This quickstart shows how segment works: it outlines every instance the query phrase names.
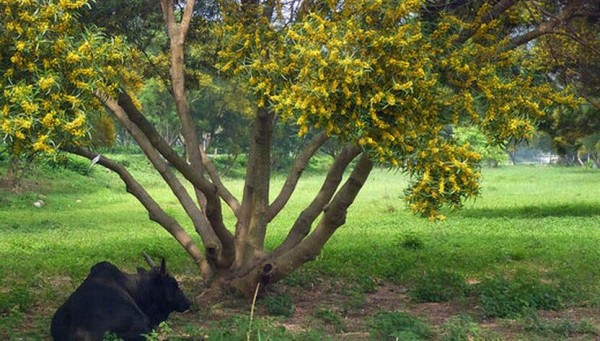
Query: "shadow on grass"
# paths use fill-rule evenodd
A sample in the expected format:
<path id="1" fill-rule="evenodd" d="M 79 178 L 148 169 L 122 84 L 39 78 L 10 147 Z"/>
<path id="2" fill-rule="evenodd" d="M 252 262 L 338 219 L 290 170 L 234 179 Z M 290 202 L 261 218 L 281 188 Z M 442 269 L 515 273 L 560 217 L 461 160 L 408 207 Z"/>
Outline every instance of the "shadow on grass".
<path id="1" fill-rule="evenodd" d="M 465 209 L 455 213 L 458 216 L 469 218 L 478 218 L 483 219 L 508 217 L 513 218 L 527 219 L 551 217 L 587 217 L 600 216 L 600 204 L 596 205 L 587 203 L 574 203 L 572 204 L 544 205 L 533 205 L 517 207 L 483 208 L 475 208 Z"/>

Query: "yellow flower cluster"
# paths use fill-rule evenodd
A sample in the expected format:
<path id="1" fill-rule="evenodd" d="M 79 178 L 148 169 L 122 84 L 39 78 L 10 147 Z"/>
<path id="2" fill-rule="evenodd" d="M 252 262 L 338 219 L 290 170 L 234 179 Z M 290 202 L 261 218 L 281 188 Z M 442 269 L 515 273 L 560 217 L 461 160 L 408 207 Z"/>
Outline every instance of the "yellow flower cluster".
<path id="1" fill-rule="evenodd" d="M 404 168 L 415 180 L 405 197 L 414 211 L 434 219 L 440 219 L 439 209 L 444 205 L 458 208 L 465 199 L 478 193 L 478 164 L 480 156 L 467 145 L 458 147 L 451 137 L 441 138 L 442 130 L 446 125 L 469 122 L 480 127 L 490 136 L 501 142 L 513 137 L 518 138 L 529 137 L 533 130 L 533 120 L 542 116 L 551 104 L 572 102 L 568 94 L 558 94 L 549 85 L 534 81 L 526 49 L 507 49 L 508 39 L 499 18 L 482 24 L 480 19 L 490 10 L 490 4 L 484 2 L 474 20 L 468 22 L 446 13 L 433 28 L 422 24 L 420 14 L 424 1 L 412 0 L 394 2 L 371 0 L 346 0 L 341 7 L 332 4 L 328 11 L 307 14 L 302 21 L 278 29 L 263 22 L 248 25 L 238 17 L 232 18 L 223 29 L 227 47 L 220 54 L 222 71 L 247 78 L 249 88 L 255 93 L 258 106 L 267 106 L 278 113 L 279 117 L 297 125 L 300 136 L 312 129 L 321 129 L 332 135 L 355 141 L 378 162 Z M 458 40 L 466 29 L 475 33 L 465 42 Z"/>
<path id="2" fill-rule="evenodd" d="M 58 146 L 71 143 L 78 144 L 89 143 L 88 121 L 84 113 L 102 109 L 93 92 L 97 89 L 113 96 L 119 86 L 140 88 L 141 78 L 129 64 L 136 56 L 119 37 L 110 39 L 100 33 L 82 29 L 81 24 L 76 21 L 74 13 L 87 4 L 88 0 L 0 0 L 0 8 L 4 29 L 0 31 L 0 64 L 4 67 L 0 72 L 0 107 L 2 111 L 0 118 L 1 131 L 8 136 L 9 147 L 12 152 L 30 155 L 55 152 Z"/>

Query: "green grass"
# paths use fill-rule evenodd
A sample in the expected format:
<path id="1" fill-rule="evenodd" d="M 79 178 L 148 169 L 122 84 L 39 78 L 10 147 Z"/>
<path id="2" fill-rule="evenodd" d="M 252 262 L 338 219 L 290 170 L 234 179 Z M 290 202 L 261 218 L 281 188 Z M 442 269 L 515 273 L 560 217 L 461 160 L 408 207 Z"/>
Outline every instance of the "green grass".
<path id="1" fill-rule="evenodd" d="M 463 211 L 447 212 L 448 221 L 435 223 L 414 216 L 406 211 L 401 193 L 407 181 L 401 174 L 382 170 L 375 171 L 349 211 L 347 222 L 333 237 L 318 258 L 285 281 L 286 285 L 319 285 L 318 278 L 325 276 L 348 281 L 361 288 L 352 294 L 358 296 L 375 290 L 379 280 L 405 285 L 418 293 L 419 302 L 428 297 L 440 300 L 452 299 L 452 295 L 432 282 L 426 287 L 422 278 L 430 276 L 436 280 L 463 278 L 468 282 L 479 283 L 465 294 L 480 300 L 484 287 L 487 302 L 509 297 L 529 297 L 535 302 L 538 293 L 552 293 L 561 303 L 552 309 L 600 303 L 600 172 L 588 169 L 539 167 L 505 167 L 497 169 L 483 169 L 482 197 L 467 203 Z M 173 273 L 195 277 L 195 266 L 168 233 L 149 220 L 141 205 L 127 193 L 118 177 L 97 166 L 88 172 L 85 167 L 78 166 L 71 169 L 40 167 L 29 181 L 31 191 L 16 194 L 0 190 L 0 275 L 0 339 L 47 337 L 49 320 L 54 310 L 86 275 L 91 265 L 101 260 L 110 260 L 130 272 L 143 263 L 140 255 L 143 250 L 156 257 L 164 256 Z M 268 234 L 267 246 L 273 248 L 283 239 L 296 216 L 320 186 L 321 176 L 311 174 L 300 182 L 299 187 L 288 208 L 274 220 Z M 193 230 L 176 200 L 161 184 L 159 177 L 149 172 L 141 155 L 114 156 L 126 161 L 136 175 L 168 212 L 181 219 L 186 229 Z M 242 179 L 226 179 L 237 195 L 241 192 Z M 283 177 L 276 177 L 272 185 L 274 195 L 283 183 Z M 46 203 L 42 208 L 33 207 L 33 202 L 40 199 Z M 233 216 L 226 215 L 227 224 L 234 226 Z M 559 296 L 558 288 L 565 288 L 569 295 Z M 518 281 L 525 272 L 531 281 Z M 535 303 L 516 308 L 539 308 Z M 31 310 L 44 313 L 32 318 Z M 493 316 L 515 316 L 512 311 L 506 315 L 500 313 Z M 457 292 L 465 289 L 457 284 Z"/>

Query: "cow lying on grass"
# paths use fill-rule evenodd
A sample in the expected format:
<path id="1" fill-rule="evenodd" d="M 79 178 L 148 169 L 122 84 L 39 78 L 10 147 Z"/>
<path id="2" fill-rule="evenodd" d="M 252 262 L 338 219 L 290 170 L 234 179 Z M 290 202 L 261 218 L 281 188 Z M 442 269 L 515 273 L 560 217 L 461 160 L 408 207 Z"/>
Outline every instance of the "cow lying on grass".
<path id="1" fill-rule="evenodd" d="M 146 340 L 142 335 L 149 333 L 160 323 L 166 320 L 172 311 L 184 312 L 189 309 L 191 303 L 180 289 L 175 279 L 166 272 L 165 259 L 162 260 L 160 267 L 153 266 L 153 262 L 147 258 L 152 267 L 149 272 L 139 267 L 137 274 L 128 274 L 121 271 L 114 265 L 108 262 L 100 262 L 92 267 L 90 273 L 84 281 L 56 312 L 51 322 L 51 333 L 54 340 L 59 341 L 83 340 L 88 341 L 102 340 L 105 333 L 110 332 L 125 340 Z"/>

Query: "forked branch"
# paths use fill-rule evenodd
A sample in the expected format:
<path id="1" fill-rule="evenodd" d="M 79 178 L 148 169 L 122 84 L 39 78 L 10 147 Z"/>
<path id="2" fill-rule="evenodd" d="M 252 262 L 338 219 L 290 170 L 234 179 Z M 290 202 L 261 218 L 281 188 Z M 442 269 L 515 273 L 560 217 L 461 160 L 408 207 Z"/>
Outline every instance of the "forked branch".
<path id="1" fill-rule="evenodd" d="M 269 214 L 268 221 L 271 221 L 283 208 L 286 205 L 294 191 L 299 180 L 303 172 L 310 160 L 324 143 L 330 138 L 323 132 L 314 137 L 297 158 L 290 170 L 287 178 L 278 196 L 269 207 Z"/>
<path id="2" fill-rule="evenodd" d="M 130 120 L 121 106 L 113 100 L 105 99 L 104 103 L 121 123 L 129 132 L 143 151 L 158 172 L 165 181 L 179 201 L 201 237 L 206 248 L 207 253 L 212 257 L 217 257 L 222 248 L 221 241 L 216 235 L 207 219 L 191 198 L 185 188 L 169 168 L 167 164 L 158 152 L 154 149 L 144 132 Z"/>
<path id="3" fill-rule="evenodd" d="M 278 256 L 274 256 L 271 263 L 266 263 L 263 267 L 271 281 L 277 281 L 305 263 L 315 258 L 320 252 L 325 244 L 337 229 L 344 224 L 348 209 L 365 183 L 372 169 L 373 165 L 367 154 L 363 153 L 359 159 L 355 167 L 350 175 L 338 192 L 327 206 L 321 219 L 317 227 L 305 238 L 297 245 Z"/>
<path id="4" fill-rule="evenodd" d="M 272 254 L 275 257 L 290 250 L 302 241 L 308 234 L 313 223 L 329 203 L 334 195 L 343 179 L 343 175 L 349 165 L 360 153 L 360 148 L 356 145 L 348 145 L 341 151 L 335 159 L 324 180 L 322 186 L 310 204 L 301 213 L 297 219 L 283 242 Z"/>

